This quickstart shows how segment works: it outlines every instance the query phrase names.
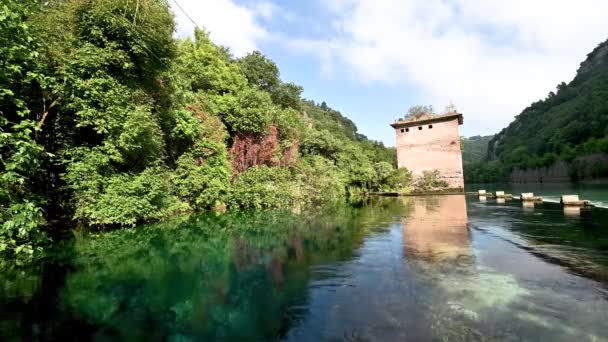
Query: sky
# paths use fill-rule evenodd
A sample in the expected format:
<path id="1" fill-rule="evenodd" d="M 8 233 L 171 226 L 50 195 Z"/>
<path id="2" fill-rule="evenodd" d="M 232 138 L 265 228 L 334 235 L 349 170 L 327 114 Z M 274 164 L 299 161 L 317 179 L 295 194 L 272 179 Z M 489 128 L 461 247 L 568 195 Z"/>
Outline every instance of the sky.
<path id="1" fill-rule="evenodd" d="M 318 102 L 323 101 L 355 122 L 360 133 L 394 147 L 395 134 L 389 124 L 406 113 L 412 105 L 432 105 L 438 113 L 452 102 L 464 116 L 461 134 L 465 136 L 494 134 L 504 128 L 529 104 L 543 98 L 560 83 L 572 80 L 581 62 L 600 43 L 608 39 L 608 0 L 291 0 L 169 0 L 177 21 L 176 35 L 180 37 L 191 35 L 195 27 L 190 18 L 198 25 L 206 28 L 214 42 L 228 47 L 237 58 L 258 49 L 278 65 L 283 81 L 297 83 L 304 87 L 303 97 Z M 177 3 L 186 12 L 188 17 L 178 8 Z"/>

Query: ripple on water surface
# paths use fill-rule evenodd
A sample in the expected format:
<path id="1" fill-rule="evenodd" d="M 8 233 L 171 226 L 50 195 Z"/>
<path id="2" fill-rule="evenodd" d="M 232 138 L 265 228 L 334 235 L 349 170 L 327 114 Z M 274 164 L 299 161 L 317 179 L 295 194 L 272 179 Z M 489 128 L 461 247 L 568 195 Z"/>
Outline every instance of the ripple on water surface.
<path id="1" fill-rule="evenodd" d="M 337 206 L 297 215 L 285 212 L 207 214 L 146 227 L 78 238 L 62 246 L 62 250 L 34 268 L 5 271 L 0 290 L 0 336 L 4 340 L 56 339 L 75 340 L 288 340 L 299 341 L 322 340 L 543 340 L 560 341 L 608 339 L 608 250 L 607 213 L 601 210 L 579 213 L 564 213 L 558 205 L 546 204 L 525 208 L 518 202 L 479 202 L 476 197 L 447 196 L 370 199 L 353 206 Z"/>

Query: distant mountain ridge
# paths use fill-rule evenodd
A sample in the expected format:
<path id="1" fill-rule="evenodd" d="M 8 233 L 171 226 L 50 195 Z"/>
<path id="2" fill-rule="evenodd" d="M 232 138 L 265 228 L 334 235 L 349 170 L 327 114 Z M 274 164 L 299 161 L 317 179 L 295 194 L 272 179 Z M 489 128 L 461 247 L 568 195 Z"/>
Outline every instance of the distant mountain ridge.
<path id="1" fill-rule="evenodd" d="M 462 150 L 463 165 L 471 164 L 480 162 L 484 160 L 487 155 L 489 142 L 494 138 L 494 135 L 483 136 L 477 135 L 478 136 L 464 137 L 461 139 L 463 152 Z"/>

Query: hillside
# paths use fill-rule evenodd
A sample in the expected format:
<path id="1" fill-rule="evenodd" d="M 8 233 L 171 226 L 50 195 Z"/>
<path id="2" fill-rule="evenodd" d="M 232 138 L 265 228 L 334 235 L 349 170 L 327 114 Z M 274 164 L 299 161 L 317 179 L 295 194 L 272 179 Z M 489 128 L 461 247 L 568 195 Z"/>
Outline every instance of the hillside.
<path id="1" fill-rule="evenodd" d="M 134 226 L 142 223 L 162 220 L 172 216 L 214 209 L 314 207 L 364 191 L 401 190 L 413 180 L 407 172 L 396 168 L 395 151 L 360 134 L 353 122 L 323 102 L 319 104 L 301 98 L 302 86 L 282 81 L 278 65 L 257 50 L 241 58 L 233 57 L 228 48 L 215 44 L 204 29 L 196 29 L 192 38 L 176 39 L 174 16 L 165 0 L 136 1 L 102 0 L 23 1 L 7 0 L 0 8 L 0 30 L 11 33 L 0 36 L 0 116 L 0 266 L 4 259 L 37 257 L 43 247 L 71 227 L 82 226 L 100 230 Z"/>
<path id="2" fill-rule="evenodd" d="M 519 114 L 511 124 L 489 141 L 487 160 L 482 163 L 469 168 L 466 176 L 469 181 L 492 181 L 508 179 L 514 170 L 536 169 L 550 166 L 561 160 L 569 164 L 569 176 L 574 180 L 584 178 L 605 176 L 607 169 L 597 157 L 591 166 L 587 161 L 587 157 L 608 152 L 608 40 L 594 49 L 581 64 L 575 77 L 569 84 L 562 83 L 557 86 L 556 92 L 551 91 L 546 98 L 533 103 Z"/>
<path id="3" fill-rule="evenodd" d="M 488 150 L 488 145 L 490 141 L 494 136 L 490 135 L 488 136 L 481 136 L 463 137 L 461 140 L 462 144 L 463 152 L 462 152 L 463 164 L 470 164 L 480 162 L 486 158 Z"/>

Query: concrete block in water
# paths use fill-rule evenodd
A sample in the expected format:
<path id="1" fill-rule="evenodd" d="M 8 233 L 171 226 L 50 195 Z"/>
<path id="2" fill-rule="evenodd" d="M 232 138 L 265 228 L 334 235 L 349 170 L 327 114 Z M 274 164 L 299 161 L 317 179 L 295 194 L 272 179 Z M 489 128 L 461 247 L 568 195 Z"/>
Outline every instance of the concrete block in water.
<path id="1" fill-rule="evenodd" d="M 561 203 L 565 204 L 568 203 L 575 203 L 580 201 L 578 195 L 562 195 L 561 198 Z"/>
<path id="2" fill-rule="evenodd" d="M 564 206 L 576 206 L 581 207 L 588 206 L 592 206 L 589 200 L 581 200 L 578 195 L 562 195 L 560 201 L 560 203 Z"/>
<path id="3" fill-rule="evenodd" d="M 534 193 L 522 193 L 520 196 L 521 201 L 526 202 L 526 201 L 531 202 L 542 202 L 542 197 L 536 196 L 534 196 Z"/>
<path id="4" fill-rule="evenodd" d="M 521 195 L 521 199 L 524 200 L 524 199 L 528 199 L 528 200 L 533 198 L 534 196 L 534 194 L 532 193 L 522 193 Z"/>
<path id="5" fill-rule="evenodd" d="M 512 194 L 505 194 L 505 192 L 503 191 L 496 191 L 495 196 L 498 198 L 504 198 L 508 199 L 512 198 Z"/>

